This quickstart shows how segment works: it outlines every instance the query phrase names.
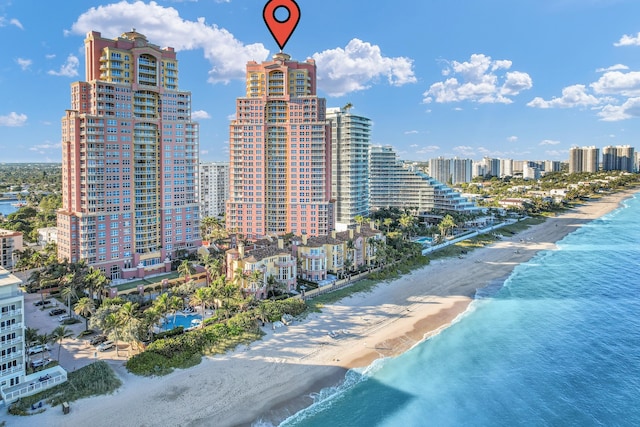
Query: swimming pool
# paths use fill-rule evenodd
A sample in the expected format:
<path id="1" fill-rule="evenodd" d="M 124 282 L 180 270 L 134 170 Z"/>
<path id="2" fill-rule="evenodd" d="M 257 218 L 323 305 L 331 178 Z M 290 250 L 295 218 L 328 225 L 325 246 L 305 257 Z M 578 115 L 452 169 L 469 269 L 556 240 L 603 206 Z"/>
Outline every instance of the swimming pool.
<path id="1" fill-rule="evenodd" d="M 176 313 L 174 322 L 174 315 L 170 315 L 165 318 L 162 325 L 160 329 L 163 331 L 167 331 L 181 326 L 185 329 L 191 328 L 199 325 L 202 320 L 202 316 L 198 314 L 190 314 L 186 315 L 182 313 Z"/>
<path id="2" fill-rule="evenodd" d="M 416 240 L 414 241 L 422 244 L 432 244 L 432 241 L 433 239 L 429 237 L 422 237 Z"/>

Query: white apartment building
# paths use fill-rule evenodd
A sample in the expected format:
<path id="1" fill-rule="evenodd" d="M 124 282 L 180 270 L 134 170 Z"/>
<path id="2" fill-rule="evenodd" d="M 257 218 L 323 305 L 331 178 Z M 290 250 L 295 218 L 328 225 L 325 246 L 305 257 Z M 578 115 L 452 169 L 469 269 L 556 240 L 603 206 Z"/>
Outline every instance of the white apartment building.
<path id="1" fill-rule="evenodd" d="M 343 231 L 356 224 L 354 218 L 359 215 L 366 217 L 369 213 L 369 155 L 371 120 L 365 117 L 351 114 L 348 108 L 327 108 L 326 118 L 331 127 L 332 197 L 335 201 L 335 219 L 337 231 Z"/>
<path id="2" fill-rule="evenodd" d="M 229 198 L 229 162 L 201 162 L 199 171 L 200 175 L 200 195 L 201 213 L 202 217 L 209 217 L 222 218 L 225 213 L 226 200 Z"/>
<path id="3" fill-rule="evenodd" d="M 23 248 L 23 237 L 22 233 L 12 230 L 0 229 L 0 267 L 10 270 L 14 268 L 18 260 L 17 255 L 17 251 L 21 251 Z"/>
<path id="4" fill-rule="evenodd" d="M 414 167 L 408 166 L 398 159 L 396 154 L 391 146 L 372 146 L 370 152 L 370 181 L 371 209 L 376 209 L 388 207 L 407 208 L 416 209 L 421 212 L 434 210 L 471 212 L 479 209 L 459 193 Z"/>
<path id="5" fill-rule="evenodd" d="M 13 402 L 19 398 L 37 393 L 66 381 L 67 377 L 66 371 L 58 365 L 44 370 L 27 374 L 26 365 L 30 361 L 26 351 L 28 343 L 24 343 L 25 320 L 24 295 L 19 287 L 23 282 L 5 269 L 0 267 L 0 395 L 5 405 Z M 40 379 L 47 375 L 47 379 Z"/>

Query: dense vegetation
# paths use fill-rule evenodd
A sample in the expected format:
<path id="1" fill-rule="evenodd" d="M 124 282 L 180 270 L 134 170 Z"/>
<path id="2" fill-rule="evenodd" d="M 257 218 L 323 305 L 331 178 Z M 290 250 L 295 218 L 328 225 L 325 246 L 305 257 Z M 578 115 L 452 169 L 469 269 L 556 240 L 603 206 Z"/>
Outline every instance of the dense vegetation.
<path id="1" fill-rule="evenodd" d="M 10 406 L 8 410 L 10 414 L 17 415 L 29 415 L 33 413 L 31 409 L 32 405 L 42 401 L 51 406 L 55 406 L 65 402 L 72 402 L 82 398 L 100 395 L 111 394 L 123 384 L 106 362 L 102 361 L 98 361 L 93 363 L 68 374 L 68 381 L 36 394 L 22 398 Z"/>
<path id="2" fill-rule="evenodd" d="M 15 212 L 6 216 L 6 218 L 0 218 L 0 228 L 18 231 L 23 233 L 23 237 L 26 242 L 37 242 L 37 228 L 56 227 L 56 212 L 61 206 L 61 164 L 0 164 L 0 195 L 13 194 L 17 193 L 16 199 L 26 204 Z"/>

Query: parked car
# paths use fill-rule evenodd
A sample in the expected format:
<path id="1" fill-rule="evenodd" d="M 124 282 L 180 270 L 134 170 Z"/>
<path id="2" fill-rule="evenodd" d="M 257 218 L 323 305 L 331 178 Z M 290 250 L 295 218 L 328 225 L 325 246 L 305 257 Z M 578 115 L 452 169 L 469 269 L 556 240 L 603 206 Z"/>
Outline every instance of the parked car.
<path id="1" fill-rule="evenodd" d="M 46 344 L 44 345 L 39 345 L 33 346 L 28 349 L 28 354 L 31 355 L 32 355 L 44 352 L 45 351 L 49 351 L 50 349 L 48 345 Z"/>
<path id="2" fill-rule="evenodd" d="M 36 368 L 44 366 L 51 362 L 51 359 L 49 358 L 46 358 L 42 359 L 38 359 L 31 362 L 31 366 L 34 368 Z"/>
<path id="3" fill-rule="evenodd" d="M 39 300 L 35 302 L 34 301 L 34 306 L 42 306 L 46 305 L 51 304 L 51 300 Z"/>
<path id="4" fill-rule="evenodd" d="M 101 344 L 109 339 L 107 337 L 106 335 L 99 335 L 95 337 L 94 337 L 89 341 L 90 345 L 96 345 Z"/>
<path id="5" fill-rule="evenodd" d="M 65 314 L 58 317 L 58 321 L 62 323 L 63 322 L 72 318 L 73 317 L 67 314 Z"/>
<path id="6" fill-rule="evenodd" d="M 115 345 L 115 343 L 114 342 L 109 340 L 102 343 L 97 346 L 97 350 L 101 352 L 108 350 L 114 347 Z"/>
<path id="7" fill-rule="evenodd" d="M 62 308 L 56 308 L 49 311 L 49 315 L 52 316 L 57 316 L 62 314 L 66 312 L 66 310 Z"/>

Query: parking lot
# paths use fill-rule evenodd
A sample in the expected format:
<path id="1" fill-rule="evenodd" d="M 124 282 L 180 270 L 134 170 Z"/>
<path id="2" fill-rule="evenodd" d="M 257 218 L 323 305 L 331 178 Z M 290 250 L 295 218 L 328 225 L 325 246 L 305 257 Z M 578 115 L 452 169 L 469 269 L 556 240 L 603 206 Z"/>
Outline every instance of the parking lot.
<path id="1" fill-rule="evenodd" d="M 77 338 L 80 333 L 85 330 L 85 319 L 73 313 L 82 321 L 71 325 L 64 325 L 72 332 L 69 338 L 63 339 L 60 351 L 57 343 L 50 345 L 49 357 L 55 360 L 59 360 L 60 365 L 69 372 L 73 371 L 97 360 L 103 360 L 121 365 L 128 358 L 129 350 L 129 344 L 119 343 L 119 358 L 116 358 L 116 352 L 114 347 L 102 352 L 97 351 L 96 347 L 88 343 L 96 334 Z M 40 333 L 51 333 L 56 327 L 60 326 L 59 317 L 68 313 L 67 307 L 51 297 L 52 304 L 44 306 L 37 306 L 33 304 L 43 298 L 40 294 L 31 294 L 25 293 L 25 322 L 27 327 L 34 328 Z M 50 316 L 49 312 L 56 308 L 64 310 L 63 314 Z"/>

